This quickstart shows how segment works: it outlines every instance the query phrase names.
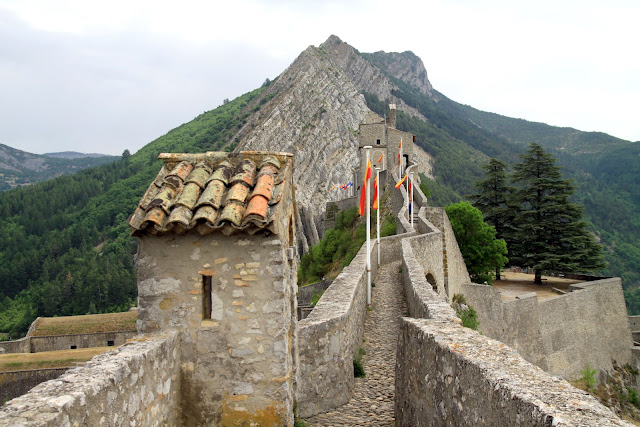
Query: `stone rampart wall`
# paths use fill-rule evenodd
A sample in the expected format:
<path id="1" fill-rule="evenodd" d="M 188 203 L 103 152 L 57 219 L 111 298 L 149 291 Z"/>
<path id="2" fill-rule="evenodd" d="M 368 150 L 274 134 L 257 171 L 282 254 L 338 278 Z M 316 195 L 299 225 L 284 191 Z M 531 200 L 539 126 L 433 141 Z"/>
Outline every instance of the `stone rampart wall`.
<path id="1" fill-rule="evenodd" d="M 82 367 L 71 369 L 58 379 L 45 382 L 33 388 L 30 392 L 7 403 L 0 411 L 0 425 L 67 426 L 73 425 L 94 426 L 137 426 L 180 425 L 180 349 L 178 333 L 172 331 L 154 335 L 139 336 L 111 352 L 96 356 Z"/>
<path id="2" fill-rule="evenodd" d="M 27 353 L 31 352 L 31 338 L 28 336 L 17 340 L 0 342 L 0 354 L 7 353 Z"/>
<path id="3" fill-rule="evenodd" d="M 92 347 L 117 346 L 124 344 L 128 339 L 137 335 L 136 331 L 121 331 L 117 332 L 112 332 L 47 336 L 28 336 L 19 340 L 2 342 L 0 344 L 0 354 L 5 353 L 34 353 L 46 351 L 67 350 L 74 348 L 88 348 Z"/>
<path id="4" fill-rule="evenodd" d="M 367 297 L 366 245 L 363 245 L 357 255 L 327 289 L 310 315 L 305 319 L 299 322 L 297 332 L 299 349 L 298 358 L 299 362 L 297 388 L 298 416 L 308 417 L 321 412 L 325 412 L 345 403 L 350 399 L 354 384 L 353 359 L 362 343 Z M 372 241 L 372 279 L 377 272 L 376 254 L 376 244 Z"/>
<path id="5" fill-rule="evenodd" d="M 508 344 L 518 351 L 525 359 L 552 374 L 571 379 L 579 378 L 587 363 L 592 368 L 608 371 L 612 369 L 612 360 L 616 360 L 621 366 L 632 361 L 631 349 L 632 343 L 620 278 L 602 280 L 571 285 L 572 292 L 550 299 L 539 301 L 535 294 L 504 303 L 499 292 L 489 286 L 471 284 L 464 287 L 464 294 L 468 303 L 477 310 L 481 333 Z"/>
<path id="6" fill-rule="evenodd" d="M 119 346 L 125 343 L 128 339 L 137 335 L 136 331 L 121 331 L 119 332 L 93 333 L 87 334 L 78 334 L 47 336 L 38 336 L 30 337 L 31 343 L 30 352 L 34 353 L 46 351 L 65 350 L 71 349 L 72 347 L 79 348 L 102 347 L 111 345 L 114 346 Z"/>
<path id="7" fill-rule="evenodd" d="M 13 399 L 26 393 L 32 388 L 41 383 L 58 377 L 68 370 L 68 368 L 50 368 L 48 369 L 25 370 L 4 372 L 0 373 L 0 402 L 4 402 Z"/>
<path id="8" fill-rule="evenodd" d="M 633 331 L 640 331 L 640 316 L 635 315 L 637 316 L 628 316 L 629 325 L 632 332 Z"/>
<path id="9" fill-rule="evenodd" d="M 302 305 L 309 305 L 314 295 L 325 291 L 331 284 L 334 280 L 325 280 L 308 285 L 298 288 L 297 302 L 299 306 Z"/>
<path id="10" fill-rule="evenodd" d="M 517 425 L 540 426 L 563 425 L 629 425 L 587 393 L 575 388 L 562 379 L 550 375 L 525 361 L 513 350 L 501 343 L 453 323 L 436 320 L 404 318 L 401 325 L 396 364 L 395 411 L 396 424 L 415 427 L 448 425 L 463 426 L 494 425 L 498 426 Z"/>
<path id="11" fill-rule="evenodd" d="M 427 281 L 424 268 L 419 260 L 414 251 L 414 247 L 422 244 L 426 247 L 425 251 L 437 251 L 442 249 L 442 242 L 440 238 L 440 233 L 432 233 L 425 235 L 420 235 L 415 237 L 404 239 L 402 243 L 402 260 L 403 264 L 402 275 L 404 288 L 410 316 L 417 318 L 424 318 L 437 319 L 440 321 L 459 323 L 454 311 L 443 296 L 435 292 L 432 287 Z"/>
<path id="12" fill-rule="evenodd" d="M 444 209 L 440 207 L 428 207 L 425 214 L 426 218 L 437 227 L 436 228 L 444 233 L 445 265 L 445 272 L 447 293 L 450 301 L 455 294 L 462 294 L 464 285 L 471 282 L 465 263 L 459 248 L 449 220 Z"/>
<path id="13" fill-rule="evenodd" d="M 481 425 L 628 425 L 587 393 L 575 388 L 565 381 L 547 373 L 523 359 L 516 351 L 501 343 L 462 326 L 454 311 L 442 295 L 437 294 L 426 280 L 423 267 L 415 256 L 412 241 L 419 241 L 422 235 L 403 239 L 403 278 L 410 315 L 421 319 L 403 318 L 396 360 L 395 401 L 395 417 L 397 425 L 425 426 L 446 425 L 474 426 Z"/>

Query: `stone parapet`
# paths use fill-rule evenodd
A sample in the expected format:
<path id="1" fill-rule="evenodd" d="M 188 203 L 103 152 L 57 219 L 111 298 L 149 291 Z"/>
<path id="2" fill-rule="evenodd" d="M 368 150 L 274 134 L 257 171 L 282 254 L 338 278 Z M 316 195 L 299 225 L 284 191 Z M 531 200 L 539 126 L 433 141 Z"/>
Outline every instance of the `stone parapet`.
<path id="1" fill-rule="evenodd" d="M 477 310 L 481 333 L 514 347 L 528 361 L 555 375 L 570 379 L 578 379 L 587 364 L 598 370 L 612 371 L 612 359 L 622 366 L 632 361 L 631 349 L 632 341 L 620 279 L 613 278 L 571 285 L 569 293 L 541 301 L 536 296 L 504 302 L 499 292 L 490 286 L 470 284 L 464 286 L 464 294 L 468 303 Z"/>
<path id="2" fill-rule="evenodd" d="M 33 388 L 30 392 L 7 403 L 0 412 L 0 425 L 23 426 L 57 426 L 72 425 L 115 426 L 134 425 L 138 426 L 180 425 L 180 376 L 179 372 L 180 358 L 179 335 L 174 330 L 155 335 L 139 336 L 113 351 L 95 357 L 83 366 L 68 371 L 56 380 L 47 381 Z"/>
<path id="3" fill-rule="evenodd" d="M 440 321 L 455 322 L 460 322 L 454 311 L 443 296 L 435 292 L 432 286 L 427 280 L 424 271 L 424 269 L 414 255 L 414 250 L 412 242 L 424 245 L 423 248 L 435 248 L 435 250 L 441 250 L 441 242 L 439 233 L 434 233 L 427 235 L 421 235 L 414 238 L 406 239 L 402 242 L 403 254 L 403 269 L 402 273 L 404 288 L 410 315 L 417 318 L 428 318 Z"/>
<path id="4" fill-rule="evenodd" d="M 366 245 L 363 245 L 354 259 L 331 284 L 309 316 L 298 323 L 299 363 L 297 389 L 297 409 L 299 417 L 308 417 L 335 408 L 349 401 L 354 384 L 353 359 L 361 344 L 367 303 Z M 372 260 L 376 259 L 376 243 L 372 242 Z M 375 260 L 372 264 L 371 276 L 374 277 L 377 271 Z"/>
<path id="5" fill-rule="evenodd" d="M 34 336 L 30 337 L 31 344 L 30 347 L 30 352 L 34 353 L 46 351 L 67 350 L 73 348 L 86 348 L 95 347 L 118 346 L 122 345 L 129 339 L 137 335 L 137 331 L 120 331 L 118 332 L 103 332 L 83 334 L 72 334 L 45 336 Z"/>
<path id="6" fill-rule="evenodd" d="M 12 399 L 27 393 L 30 389 L 43 382 L 57 378 L 70 368 L 51 368 L 30 370 L 10 371 L 0 373 L 0 401 L 5 402 Z"/>
<path id="7" fill-rule="evenodd" d="M 448 425 L 465 426 L 491 425 L 566 426 L 627 426 L 632 425 L 621 420 L 589 394 L 574 387 L 561 378 L 552 376 L 522 359 L 518 353 L 502 343 L 481 335 L 474 331 L 449 322 L 440 322 L 435 320 L 403 318 L 398 346 L 396 367 L 395 408 L 396 424 L 416 427 Z"/>
<path id="8" fill-rule="evenodd" d="M 16 340 L 0 342 L 0 354 L 9 353 L 31 353 L 31 337 L 27 336 L 26 337 Z"/>

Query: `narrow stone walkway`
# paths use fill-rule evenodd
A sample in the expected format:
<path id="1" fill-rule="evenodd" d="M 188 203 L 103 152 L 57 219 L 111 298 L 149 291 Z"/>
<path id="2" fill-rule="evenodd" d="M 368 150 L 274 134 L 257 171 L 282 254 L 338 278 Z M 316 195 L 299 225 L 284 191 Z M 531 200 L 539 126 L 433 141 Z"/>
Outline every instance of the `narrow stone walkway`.
<path id="1" fill-rule="evenodd" d="M 397 337 L 399 332 L 399 319 L 406 311 L 406 303 L 400 274 L 401 260 L 385 265 L 381 265 L 373 282 L 376 286 L 372 290 L 372 309 L 368 311 L 365 323 L 363 348 L 366 352 L 362 359 L 366 377 L 355 379 L 355 386 L 352 397 L 349 402 L 333 411 L 303 420 L 311 427 L 350 426 L 394 426 L 394 384 Z"/>

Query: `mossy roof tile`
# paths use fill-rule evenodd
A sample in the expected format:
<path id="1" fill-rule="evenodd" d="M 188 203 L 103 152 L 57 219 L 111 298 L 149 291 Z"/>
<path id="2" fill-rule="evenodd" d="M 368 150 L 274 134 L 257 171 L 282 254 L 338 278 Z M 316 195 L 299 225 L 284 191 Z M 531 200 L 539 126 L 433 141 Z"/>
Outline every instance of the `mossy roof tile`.
<path id="1" fill-rule="evenodd" d="M 229 235 L 242 229 L 252 233 L 261 230 L 274 231 L 272 226 L 276 219 L 285 189 L 292 184 L 293 155 L 286 153 L 244 151 L 239 153 L 210 152 L 201 154 L 160 154 L 165 163 L 141 200 L 130 221 L 133 235 L 146 234 L 181 233 L 193 230 L 201 234 L 207 234 L 217 230 Z"/>

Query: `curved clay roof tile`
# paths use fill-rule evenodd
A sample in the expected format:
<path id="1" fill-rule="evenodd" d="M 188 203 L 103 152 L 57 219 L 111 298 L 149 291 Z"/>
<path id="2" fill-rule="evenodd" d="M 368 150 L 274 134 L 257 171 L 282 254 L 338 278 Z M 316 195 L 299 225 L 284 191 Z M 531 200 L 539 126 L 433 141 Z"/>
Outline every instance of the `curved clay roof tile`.
<path id="1" fill-rule="evenodd" d="M 244 221 L 245 223 L 252 219 L 252 217 L 256 217 L 261 220 L 265 220 L 267 215 L 268 199 L 260 195 L 255 195 L 251 200 L 248 205 L 244 215 Z"/>
<path id="2" fill-rule="evenodd" d="M 149 211 L 146 215 L 144 220 L 142 224 L 142 228 L 145 228 L 152 224 L 163 229 L 167 216 L 166 212 L 162 208 L 158 207 L 155 207 Z"/>
<path id="3" fill-rule="evenodd" d="M 272 165 L 276 168 L 276 172 L 281 168 L 281 164 L 280 163 L 275 157 L 271 156 L 267 156 L 260 165 L 260 169 L 264 168 L 267 165 Z"/>
<path id="4" fill-rule="evenodd" d="M 212 175 L 208 178 L 207 182 L 212 182 L 210 181 L 216 180 L 220 181 L 226 185 L 228 183 L 231 176 L 233 167 L 230 162 L 225 160 L 216 165 L 215 170 Z"/>
<path id="5" fill-rule="evenodd" d="M 256 170 L 256 166 L 254 162 L 248 159 L 243 159 L 240 163 L 236 169 L 236 172 L 229 182 L 231 185 L 239 182 L 243 182 L 249 187 L 253 187 L 255 179 Z"/>
<path id="6" fill-rule="evenodd" d="M 156 207 L 161 207 L 167 214 L 170 212 L 169 209 L 172 203 L 172 201 L 175 197 L 177 193 L 176 189 L 170 186 L 164 186 L 155 196 L 151 201 L 148 208 L 149 209 Z"/>
<path id="7" fill-rule="evenodd" d="M 222 204 L 223 199 L 226 188 L 225 184 L 219 180 L 215 180 L 209 182 L 206 188 L 199 197 L 196 207 L 204 206 L 205 205 L 209 205 L 217 209 L 219 209 Z"/>
<path id="8" fill-rule="evenodd" d="M 170 173 L 165 177 L 163 181 L 167 184 L 172 186 L 177 189 L 183 184 L 185 180 L 193 169 L 193 165 L 186 161 L 183 161 L 177 164 Z"/>
<path id="9" fill-rule="evenodd" d="M 212 227 L 217 218 L 218 214 L 218 210 L 211 206 L 205 205 L 198 209 L 193 217 L 192 222 L 196 223 L 208 222 Z"/>
<path id="10" fill-rule="evenodd" d="M 221 225 L 224 225 L 224 222 L 229 222 L 238 228 L 241 227 L 243 215 L 245 210 L 244 206 L 235 203 L 231 203 L 226 205 L 219 218 L 217 222 Z"/>
<path id="11" fill-rule="evenodd" d="M 190 182 L 185 186 L 177 200 L 173 204 L 173 206 L 182 206 L 186 207 L 190 210 L 194 208 L 199 199 L 201 188 L 198 184 L 194 182 Z"/>
<path id="12" fill-rule="evenodd" d="M 208 162 L 200 161 L 196 166 L 190 174 L 185 182 L 186 183 L 195 183 L 202 189 L 204 189 L 206 185 L 208 179 L 211 174 L 212 169 Z"/>
<path id="13" fill-rule="evenodd" d="M 192 209 L 185 206 L 177 206 L 172 212 L 168 219 L 168 224 L 172 224 L 177 223 L 181 224 L 185 228 L 189 228 L 193 214 Z"/>
<path id="14" fill-rule="evenodd" d="M 265 174 L 260 176 L 251 196 L 252 198 L 257 195 L 262 195 L 268 202 L 271 198 L 272 192 L 273 191 L 274 177 L 269 174 Z"/>
<path id="15" fill-rule="evenodd" d="M 238 182 L 229 189 L 226 199 L 224 204 L 227 205 L 232 202 L 236 202 L 243 205 L 249 194 L 249 188 L 241 182 Z"/>

